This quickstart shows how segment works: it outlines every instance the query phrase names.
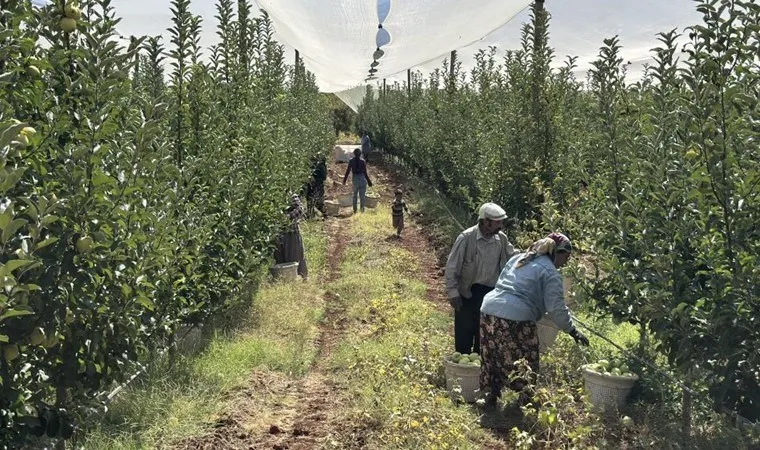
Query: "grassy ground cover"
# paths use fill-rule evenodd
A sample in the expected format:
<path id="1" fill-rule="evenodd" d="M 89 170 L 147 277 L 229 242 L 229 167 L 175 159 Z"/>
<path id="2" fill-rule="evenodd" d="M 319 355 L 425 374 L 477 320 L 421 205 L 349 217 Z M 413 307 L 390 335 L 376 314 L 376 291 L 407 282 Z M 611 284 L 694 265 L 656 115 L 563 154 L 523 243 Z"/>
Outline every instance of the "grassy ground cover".
<path id="1" fill-rule="evenodd" d="M 311 276 L 309 282 L 277 283 L 265 282 L 251 300 L 251 309 L 235 323 L 234 329 L 215 332 L 203 350 L 199 354 L 180 355 L 170 368 L 168 358 L 160 358 L 152 364 L 148 373 L 139 379 L 115 400 L 101 422 L 89 432 L 83 447 L 90 449 L 130 449 L 164 447 L 179 439 L 204 433 L 230 401 L 229 393 L 248 385 L 253 369 L 269 369 L 298 378 L 308 370 L 316 354 L 314 343 L 324 306 L 322 283 L 326 268 L 327 240 L 322 223 L 306 223 L 302 229 L 308 254 Z"/>

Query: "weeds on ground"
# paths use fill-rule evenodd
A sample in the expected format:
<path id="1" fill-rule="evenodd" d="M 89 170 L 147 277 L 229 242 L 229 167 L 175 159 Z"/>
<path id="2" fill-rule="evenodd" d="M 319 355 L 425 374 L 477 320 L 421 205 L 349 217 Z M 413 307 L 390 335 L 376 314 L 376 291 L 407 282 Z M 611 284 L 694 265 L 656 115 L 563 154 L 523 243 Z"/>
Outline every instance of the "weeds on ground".
<path id="1" fill-rule="evenodd" d="M 390 229 L 389 213 L 382 208 L 352 217 L 352 245 L 346 249 L 341 267 L 342 278 L 329 287 L 345 300 L 346 314 L 350 321 L 345 340 L 332 354 L 331 367 L 337 377 L 346 381 L 355 399 L 348 417 L 363 428 L 368 437 L 366 444 L 369 448 L 404 449 L 412 448 L 453 449 L 481 448 L 485 444 L 496 441 L 478 425 L 478 412 L 471 407 L 458 407 L 441 388 L 441 362 L 451 340 L 450 319 L 425 298 L 426 285 L 415 278 L 418 261 L 416 255 L 383 239 Z"/>

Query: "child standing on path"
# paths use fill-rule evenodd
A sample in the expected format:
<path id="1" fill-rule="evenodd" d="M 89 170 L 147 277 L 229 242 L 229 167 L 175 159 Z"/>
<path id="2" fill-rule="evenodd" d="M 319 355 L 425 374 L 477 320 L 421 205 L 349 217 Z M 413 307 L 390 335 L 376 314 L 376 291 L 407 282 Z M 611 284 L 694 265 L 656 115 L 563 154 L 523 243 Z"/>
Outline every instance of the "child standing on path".
<path id="1" fill-rule="evenodd" d="M 396 236 L 400 238 L 401 233 L 404 227 L 404 219 L 403 212 L 410 213 L 403 199 L 403 193 L 401 189 L 395 189 L 395 198 L 391 205 L 392 215 L 392 224 L 396 231 Z"/>

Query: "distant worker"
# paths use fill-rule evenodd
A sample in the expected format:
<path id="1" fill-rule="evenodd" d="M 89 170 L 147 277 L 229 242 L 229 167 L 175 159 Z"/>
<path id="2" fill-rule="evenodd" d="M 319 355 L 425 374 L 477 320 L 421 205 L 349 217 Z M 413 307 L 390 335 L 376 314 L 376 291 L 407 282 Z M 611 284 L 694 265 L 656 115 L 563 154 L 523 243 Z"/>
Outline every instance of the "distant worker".
<path id="1" fill-rule="evenodd" d="M 291 204 L 284 212 L 289 222 L 289 224 L 280 235 L 278 244 L 275 250 L 275 263 L 280 264 L 292 262 L 299 262 L 297 273 L 305 279 L 307 279 L 308 273 L 306 262 L 304 245 L 299 226 L 304 217 L 304 212 L 300 197 L 296 194 L 291 194 Z"/>
<path id="2" fill-rule="evenodd" d="M 445 271 L 446 288 L 449 301 L 455 312 L 455 350 L 463 354 L 480 353 L 479 327 L 481 306 L 484 296 L 493 289 L 502 269 L 513 255 L 515 251 L 507 236 L 501 231 L 507 218 L 506 212 L 496 203 L 485 203 L 479 209 L 478 224 L 462 232 L 457 238 L 449 255 Z"/>
<path id="3" fill-rule="evenodd" d="M 364 157 L 365 161 L 369 161 L 369 155 L 372 151 L 372 146 L 370 138 L 367 133 L 362 134 L 361 143 L 361 150 Z"/>
<path id="4" fill-rule="evenodd" d="M 357 148 L 354 151 L 354 156 L 349 162 L 344 177 L 343 184 L 346 184 L 349 174 L 353 173 L 352 181 L 353 191 L 353 212 L 357 213 L 357 201 L 360 200 L 360 205 L 362 214 L 365 210 L 366 196 L 366 190 L 368 186 L 372 188 L 372 183 L 368 175 L 366 161 L 361 158 L 361 149 Z"/>
<path id="5" fill-rule="evenodd" d="M 324 202 L 325 192 L 325 188 L 324 184 L 327 178 L 327 170 L 326 159 L 324 155 L 317 155 L 313 161 L 312 166 L 312 175 L 306 188 L 307 200 L 307 218 L 313 218 L 315 210 L 319 210 L 322 215 L 323 219 L 327 218 L 327 214 Z"/>

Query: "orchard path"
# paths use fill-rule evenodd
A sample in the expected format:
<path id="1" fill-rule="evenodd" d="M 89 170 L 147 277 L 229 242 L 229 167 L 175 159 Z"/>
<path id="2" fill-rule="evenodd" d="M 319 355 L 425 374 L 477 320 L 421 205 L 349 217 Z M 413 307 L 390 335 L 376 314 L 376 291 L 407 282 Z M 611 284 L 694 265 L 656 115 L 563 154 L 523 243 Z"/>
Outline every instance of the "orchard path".
<path id="1" fill-rule="evenodd" d="M 341 277 L 340 268 L 343 253 L 350 240 L 349 225 L 345 215 L 326 220 L 325 229 L 328 239 L 328 272 L 323 284 L 326 288 L 324 316 L 315 345 L 319 351 L 307 375 L 298 378 L 275 372 L 262 370 L 252 374 L 250 384 L 245 389 L 228 394 L 232 406 L 214 422 L 212 431 L 205 435 L 179 441 L 173 449 L 253 449 L 294 450 L 342 448 L 365 448 L 363 433 L 341 419 L 342 406 L 348 403 L 341 382 L 332 377 L 328 365 L 332 350 L 342 337 L 346 318 L 339 298 L 329 290 L 329 283 Z M 411 217 L 398 244 L 420 257 L 418 278 L 427 284 L 427 298 L 443 311 L 448 309 L 443 289 L 441 259 L 442 249 L 436 249 L 432 240 L 426 235 L 424 227 Z M 404 187 L 401 173 L 380 164 L 369 163 L 370 176 L 381 189 L 377 189 L 383 202 L 391 202 L 395 187 Z M 345 164 L 332 163 L 329 168 L 329 176 L 326 182 L 326 198 L 334 198 L 351 192 L 350 184 L 343 187 L 342 180 Z"/>

